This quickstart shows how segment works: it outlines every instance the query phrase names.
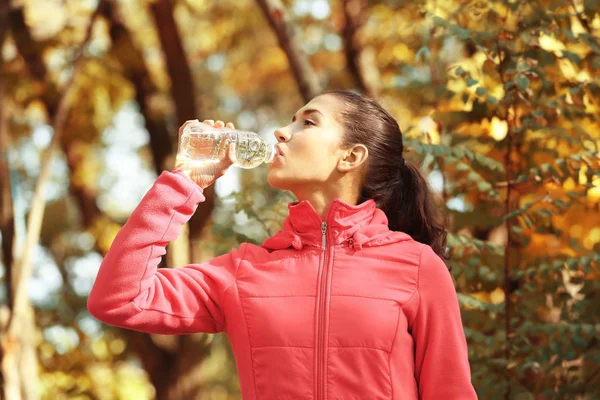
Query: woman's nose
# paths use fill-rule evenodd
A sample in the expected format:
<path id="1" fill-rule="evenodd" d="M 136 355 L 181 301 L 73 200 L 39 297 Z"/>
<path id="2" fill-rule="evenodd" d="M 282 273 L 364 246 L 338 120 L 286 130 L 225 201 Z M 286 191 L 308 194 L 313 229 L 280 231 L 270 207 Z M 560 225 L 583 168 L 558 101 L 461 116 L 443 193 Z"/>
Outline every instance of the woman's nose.
<path id="1" fill-rule="evenodd" d="M 289 141 L 290 137 L 289 130 L 285 128 L 280 128 L 276 130 L 275 130 L 274 134 L 278 142 L 285 142 Z"/>

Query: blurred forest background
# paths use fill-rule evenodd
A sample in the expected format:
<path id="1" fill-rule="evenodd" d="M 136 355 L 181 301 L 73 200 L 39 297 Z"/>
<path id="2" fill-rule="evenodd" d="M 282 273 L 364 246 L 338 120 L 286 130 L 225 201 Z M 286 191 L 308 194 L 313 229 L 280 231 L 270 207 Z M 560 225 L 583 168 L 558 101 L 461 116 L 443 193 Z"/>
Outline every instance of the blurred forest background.
<path id="1" fill-rule="evenodd" d="M 481 399 L 600 399 L 600 120 L 600 1 L 588 0 L 0 0 L 0 218 L 2 253 L 0 276 L 1 399 L 240 399 L 235 364 L 225 335 L 160 336 L 116 329 L 97 322 L 86 311 L 86 299 L 101 261 L 115 235 L 160 172 L 173 167 L 177 128 L 188 118 L 232 120 L 239 129 L 254 130 L 274 142 L 272 132 L 316 94 L 328 88 L 356 89 L 376 97 L 398 120 L 412 151 L 406 157 L 420 161 L 451 222 L 450 259 L 468 341 L 473 382 Z M 178 240 L 170 244 L 162 266 L 168 268 L 206 260 L 246 241 L 260 243 L 279 228 L 292 197 L 267 186 L 265 166 L 252 170 L 233 169 L 206 193 L 209 200 L 200 207 Z"/>

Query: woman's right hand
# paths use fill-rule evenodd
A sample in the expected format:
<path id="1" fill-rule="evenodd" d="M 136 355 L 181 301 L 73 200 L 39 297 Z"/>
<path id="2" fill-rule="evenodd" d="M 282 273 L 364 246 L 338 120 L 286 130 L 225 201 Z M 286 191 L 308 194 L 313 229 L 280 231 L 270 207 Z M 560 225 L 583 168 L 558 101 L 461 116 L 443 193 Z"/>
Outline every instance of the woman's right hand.
<path id="1" fill-rule="evenodd" d="M 235 144 L 231 142 L 225 152 L 226 156 L 216 163 L 207 163 L 203 165 L 192 167 L 181 162 L 181 158 L 177 157 L 177 161 L 175 168 L 179 169 L 197 184 L 204 189 L 214 183 L 219 177 L 223 176 L 228 169 L 236 160 Z M 223 121 L 205 120 L 201 123 L 217 128 L 221 128 L 225 127 L 235 129 L 234 124 L 230 122 L 224 125 Z M 187 120 L 179 129 L 178 135 L 180 139 L 185 127 L 191 124 L 198 124 L 199 120 Z M 226 145 L 224 136 L 220 144 L 219 154 L 223 150 L 222 147 Z"/>

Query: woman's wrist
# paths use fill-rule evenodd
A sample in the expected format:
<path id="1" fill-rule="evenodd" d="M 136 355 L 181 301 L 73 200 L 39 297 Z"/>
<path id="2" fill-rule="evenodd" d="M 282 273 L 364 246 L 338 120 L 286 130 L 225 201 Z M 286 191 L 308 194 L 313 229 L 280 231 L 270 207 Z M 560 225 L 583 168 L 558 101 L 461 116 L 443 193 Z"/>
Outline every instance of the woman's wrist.
<path id="1" fill-rule="evenodd" d="M 187 179 L 189 181 L 195 185 L 201 192 L 203 192 L 203 188 L 199 185 L 192 179 L 187 171 L 177 167 L 176 167 L 171 170 L 172 174 L 173 173 L 185 176 Z"/>

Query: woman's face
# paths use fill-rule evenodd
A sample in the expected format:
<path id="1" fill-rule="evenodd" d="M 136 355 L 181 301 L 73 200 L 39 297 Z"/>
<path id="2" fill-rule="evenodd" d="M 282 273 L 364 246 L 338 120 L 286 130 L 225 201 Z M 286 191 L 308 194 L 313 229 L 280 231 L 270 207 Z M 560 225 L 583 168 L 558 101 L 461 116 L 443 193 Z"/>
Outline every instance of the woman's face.
<path id="1" fill-rule="evenodd" d="M 336 119 L 337 112 L 343 105 L 335 96 L 328 94 L 315 97 L 292 117 L 290 124 L 275 131 L 275 136 L 279 142 L 277 146 L 281 154 L 270 164 L 267 180 L 270 185 L 280 189 L 293 191 L 301 186 L 305 188 L 317 188 L 328 181 L 335 172 L 343 153 L 339 147 L 343 134 L 343 128 Z"/>

